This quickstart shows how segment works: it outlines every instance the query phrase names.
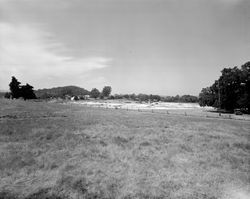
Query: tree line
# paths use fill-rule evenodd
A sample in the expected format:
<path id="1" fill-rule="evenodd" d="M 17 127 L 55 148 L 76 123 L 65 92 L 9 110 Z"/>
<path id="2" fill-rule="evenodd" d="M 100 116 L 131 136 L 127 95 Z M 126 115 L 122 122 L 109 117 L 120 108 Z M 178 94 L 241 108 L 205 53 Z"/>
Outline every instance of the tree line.
<path id="1" fill-rule="evenodd" d="M 217 80 L 210 86 L 202 89 L 199 95 L 199 102 L 200 106 L 211 106 L 219 109 L 223 109 L 232 112 L 236 109 L 241 109 L 241 110 L 250 113 L 250 62 L 248 62 L 239 67 L 236 66 L 232 68 L 225 68 L 221 71 L 221 75 L 218 80 Z"/>
<path id="2" fill-rule="evenodd" d="M 180 95 L 172 96 L 164 96 L 149 94 L 115 94 L 115 95 L 110 97 L 113 99 L 122 99 L 133 100 L 143 102 L 141 101 L 148 102 L 156 102 L 160 101 L 165 102 L 179 102 L 192 103 L 196 103 L 198 102 L 198 98 L 199 97 L 190 95 L 186 95 L 178 96 Z"/>
<path id="3" fill-rule="evenodd" d="M 22 97 L 24 100 L 29 99 L 37 99 L 35 98 L 43 99 L 58 98 L 65 99 L 68 97 L 77 97 L 74 99 L 86 99 L 83 97 L 87 95 L 92 98 L 97 99 L 123 99 L 136 101 L 143 102 L 156 102 L 160 101 L 167 102 L 179 102 L 194 103 L 198 102 L 198 97 L 190 95 L 186 95 L 180 96 L 179 95 L 173 96 L 164 96 L 149 94 L 151 95 L 145 94 L 119 94 L 111 95 L 112 90 L 111 86 L 104 86 L 100 92 L 97 88 L 94 88 L 90 91 L 86 90 L 86 89 L 75 86 L 69 86 L 59 87 L 48 89 L 39 89 L 34 92 L 33 87 L 29 84 L 23 85 L 13 76 L 9 85 L 10 91 L 5 94 L 5 98 L 9 98 L 13 99 Z"/>
<path id="4" fill-rule="evenodd" d="M 57 87 L 49 89 L 39 89 L 36 91 L 34 92 L 37 94 L 38 98 L 42 99 L 57 98 L 66 99 L 69 97 L 74 97 L 75 100 L 85 99 L 86 96 L 90 96 L 91 98 L 95 98 L 95 99 L 99 98 L 101 99 L 105 98 L 109 98 L 112 90 L 113 89 L 109 86 L 104 86 L 103 90 L 100 92 L 98 89 L 94 88 L 90 91 L 86 90 L 86 89 L 75 86 L 66 86 L 62 87 Z"/>
<path id="5" fill-rule="evenodd" d="M 64 99 L 68 96 L 80 96 L 89 95 L 89 91 L 83 88 L 82 88 L 75 86 L 66 86 L 62 87 L 56 87 L 48 89 L 39 89 L 35 91 L 35 93 L 39 99 L 45 99 L 56 98 L 60 98 Z"/>
<path id="6" fill-rule="evenodd" d="M 90 92 L 89 94 L 91 98 L 95 98 L 95 99 L 99 98 L 101 99 L 105 98 L 112 99 L 123 99 L 136 101 L 145 102 L 156 102 L 160 101 L 165 102 L 180 102 L 193 103 L 197 103 L 198 101 L 198 97 L 196 96 L 188 95 L 178 96 L 180 95 L 172 96 L 164 96 L 149 94 L 120 94 L 110 95 L 112 90 L 113 89 L 109 86 L 105 86 L 101 93 L 97 88 L 93 88 Z"/>

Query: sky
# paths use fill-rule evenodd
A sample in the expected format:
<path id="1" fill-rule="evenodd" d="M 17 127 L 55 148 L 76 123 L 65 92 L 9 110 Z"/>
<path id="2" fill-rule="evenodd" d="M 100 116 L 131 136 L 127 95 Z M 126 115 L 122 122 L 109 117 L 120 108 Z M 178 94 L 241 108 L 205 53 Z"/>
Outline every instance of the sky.
<path id="1" fill-rule="evenodd" d="M 97 88 L 101 91 L 104 86 L 112 86 L 112 94 L 139 93 L 167 95 L 182 95 L 187 94 L 198 95 L 202 88 L 209 86 L 220 76 L 220 71 L 226 67 L 240 66 L 250 60 L 250 0 L 244 0 L 96 0 L 0 0 L 0 90 L 7 90 L 13 75 L 23 84 L 29 83 L 36 89 L 70 85 L 75 85 L 88 89 Z"/>

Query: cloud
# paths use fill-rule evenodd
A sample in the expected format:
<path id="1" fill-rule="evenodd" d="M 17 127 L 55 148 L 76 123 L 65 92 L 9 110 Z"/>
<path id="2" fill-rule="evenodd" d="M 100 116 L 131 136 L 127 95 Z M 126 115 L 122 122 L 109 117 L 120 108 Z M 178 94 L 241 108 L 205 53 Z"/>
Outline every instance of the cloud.
<path id="1" fill-rule="evenodd" d="M 90 57 L 76 58 L 72 56 L 62 55 L 68 52 L 67 51 L 63 44 L 56 42 L 52 35 L 46 32 L 40 30 L 38 26 L 33 26 L 22 24 L 0 23 L 0 87 L 4 84 L 8 84 L 9 80 L 12 75 L 19 77 L 25 81 L 36 83 L 39 87 L 43 84 L 37 81 L 51 81 L 51 84 L 56 84 L 56 82 L 61 82 L 68 79 L 83 75 L 87 72 L 97 69 L 108 67 L 111 61 L 110 58 L 94 56 Z"/>

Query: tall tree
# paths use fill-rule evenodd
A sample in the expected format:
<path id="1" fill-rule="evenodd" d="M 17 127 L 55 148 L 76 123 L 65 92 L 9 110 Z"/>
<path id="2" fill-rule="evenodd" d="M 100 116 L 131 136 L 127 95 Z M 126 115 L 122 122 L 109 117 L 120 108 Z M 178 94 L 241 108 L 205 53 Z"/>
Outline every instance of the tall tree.
<path id="1" fill-rule="evenodd" d="M 94 88 L 93 88 L 90 93 L 90 95 L 91 97 L 96 99 L 97 98 L 100 96 L 100 91 L 98 89 Z"/>
<path id="2" fill-rule="evenodd" d="M 22 84 L 13 76 L 12 75 L 12 80 L 9 85 L 11 93 L 12 99 L 15 98 L 17 99 L 18 98 L 21 96 L 20 84 Z"/>
<path id="3" fill-rule="evenodd" d="M 222 74 L 218 81 L 219 81 L 220 90 L 221 102 L 221 108 L 232 111 L 233 110 L 236 108 L 240 108 L 242 105 L 243 104 L 238 104 L 239 100 L 242 98 L 241 87 L 241 82 L 244 81 L 243 78 L 243 71 L 236 67 L 232 68 L 226 68 L 222 70 Z"/>
<path id="4" fill-rule="evenodd" d="M 111 93 L 112 88 L 109 86 L 105 86 L 102 91 L 102 95 L 105 97 L 108 97 Z"/>

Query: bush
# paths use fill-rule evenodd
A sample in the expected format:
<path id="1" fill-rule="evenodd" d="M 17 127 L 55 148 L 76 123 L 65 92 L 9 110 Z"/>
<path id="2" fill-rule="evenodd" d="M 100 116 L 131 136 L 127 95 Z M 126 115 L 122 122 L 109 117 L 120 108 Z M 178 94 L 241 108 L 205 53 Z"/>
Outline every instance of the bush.
<path id="1" fill-rule="evenodd" d="M 10 99 L 11 97 L 11 93 L 10 92 L 6 92 L 4 96 L 4 98 Z"/>

